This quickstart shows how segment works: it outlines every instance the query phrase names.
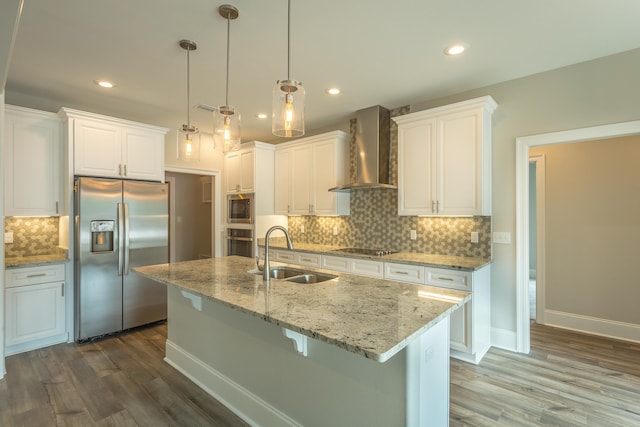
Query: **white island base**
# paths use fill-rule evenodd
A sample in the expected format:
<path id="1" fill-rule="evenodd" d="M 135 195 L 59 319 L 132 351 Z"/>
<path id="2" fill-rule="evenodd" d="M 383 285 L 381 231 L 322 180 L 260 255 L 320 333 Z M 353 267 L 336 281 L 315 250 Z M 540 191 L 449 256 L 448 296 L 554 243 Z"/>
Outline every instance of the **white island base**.
<path id="1" fill-rule="evenodd" d="M 297 343 L 286 337 L 283 328 L 254 316 L 168 285 L 168 338 L 166 346 L 166 361 L 250 424 L 258 426 L 399 426 L 447 426 L 449 413 L 449 318 L 445 317 L 383 364 L 313 338 L 302 337 Z M 306 356 L 299 353 L 306 344 Z"/>

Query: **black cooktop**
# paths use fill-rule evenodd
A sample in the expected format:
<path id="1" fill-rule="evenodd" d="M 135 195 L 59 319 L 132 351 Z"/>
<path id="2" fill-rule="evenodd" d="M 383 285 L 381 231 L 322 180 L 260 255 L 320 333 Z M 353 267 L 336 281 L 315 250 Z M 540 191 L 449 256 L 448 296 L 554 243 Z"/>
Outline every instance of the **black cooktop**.
<path id="1" fill-rule="evenodd" d="M 373 256 L 382 256 L 391 254 L 396 253 L 396 251 L 390 250 L 376 249 L 354 248 L 342 248 L 334 251 L 339 252 L 355 254 Z"/>

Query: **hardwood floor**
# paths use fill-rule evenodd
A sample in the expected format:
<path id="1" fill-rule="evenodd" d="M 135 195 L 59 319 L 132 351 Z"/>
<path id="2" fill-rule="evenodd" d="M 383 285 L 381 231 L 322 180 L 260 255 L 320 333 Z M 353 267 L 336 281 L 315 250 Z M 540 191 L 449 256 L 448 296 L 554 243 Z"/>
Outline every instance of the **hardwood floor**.
<path id="1" fill-rule="evenodd" d="M 166 324 L 160 324 L 86 344 L 63 344 L 8 357 L 6 361 L 7 374 L 0 384 L 0 426 L 241 426 L 245 423 L 163 361 Z M 451 399 L 450 426 L 640 426 L 640 344 L 632 344 L 535 325 L 531 329 L 532 351 L 528 356 L 493 348 L 478 366 L 451 359 Z"/>
<path id="2" fill-rule="evenodd" d="M 640 426 L 640 345 L 597 337 L 534 324 L 531 329 L 531 352 L 527 356 L 498 349 L 491 349 L 480 364 L 476 366 L 453 360 L 451 364 L 451 397 L 450 426 L 608 426 Z"/>
<path id="3" fill-rule="evenodd" d="M 7 426 L 246 426 L 243 421 L 163 361 L 167 326 L 160 324 L 85 344 L 62 344 L 5 358 L 7 374 L 0 384 L 0 425 Z"/>

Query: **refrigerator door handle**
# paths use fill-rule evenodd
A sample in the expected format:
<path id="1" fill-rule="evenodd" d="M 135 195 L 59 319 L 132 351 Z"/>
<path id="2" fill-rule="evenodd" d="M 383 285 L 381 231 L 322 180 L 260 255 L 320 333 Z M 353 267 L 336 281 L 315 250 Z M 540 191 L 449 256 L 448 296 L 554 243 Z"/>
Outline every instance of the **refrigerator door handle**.
<path id="1" fill-rule="evenodd" d="M 123 203 L 124 207 L 124 214 L 125 228 L 124 233 L 125 238 L 124 249 L 124 275 L 129 275 L 130 254 L 130 250 L 129 227 L 130 223 L 129 218 L 129 203 Z"/>
<path id="2" fill-rule="evenodd" d="M 117 225 L 118 229 L 118 249 L 117 260 L 118 276 L 123 276 L 123 264 L 124 242 L 124 227 L 125 225 L 124 220 L 123 203 L 118 203 L 117 206 L 118 221 Z"/>

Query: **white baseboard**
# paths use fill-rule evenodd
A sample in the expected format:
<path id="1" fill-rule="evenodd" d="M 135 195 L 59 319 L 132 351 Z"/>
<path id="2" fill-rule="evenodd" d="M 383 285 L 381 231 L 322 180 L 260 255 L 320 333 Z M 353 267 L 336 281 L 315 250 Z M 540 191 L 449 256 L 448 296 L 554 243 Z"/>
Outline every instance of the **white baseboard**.
<path id="1" fill-rule="evenodd" d="M 615 321 L 551 310 L 545 310 L 544 317 L 546 325 L 567 329 L 610 338 L 640 343 L 640 325 Z"/>
<path id="2" fill-rule="evenodd" d="M 243 387 L 175 344 L 167 339 L 165 361 L 172 366 L 250 425 L 255 426 L 300 426 L 300 424 Z"/>
<path id="3" fill-rule="evenodd" d="M 491 328 L 491 343 L 493 347 L 499 348 L 510 351 L 515 352 L 517 351 L 517 337 L 516 332 L 497 328 Z"/>
<path id="4" fill-rule="evenodd" d="M 69 342 L 68 338 L 70 338 L 66 332 L 64 333 L 49 337 L 32 341 L 27 341 L 27 342 L 5 347 L 5 356 L 9 356 L 50 346 L 62 343 Z"/>

